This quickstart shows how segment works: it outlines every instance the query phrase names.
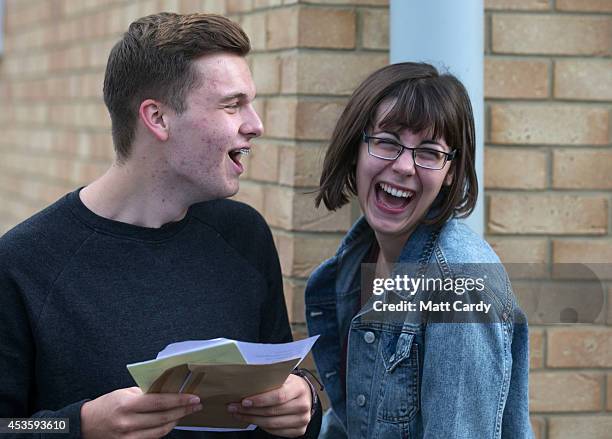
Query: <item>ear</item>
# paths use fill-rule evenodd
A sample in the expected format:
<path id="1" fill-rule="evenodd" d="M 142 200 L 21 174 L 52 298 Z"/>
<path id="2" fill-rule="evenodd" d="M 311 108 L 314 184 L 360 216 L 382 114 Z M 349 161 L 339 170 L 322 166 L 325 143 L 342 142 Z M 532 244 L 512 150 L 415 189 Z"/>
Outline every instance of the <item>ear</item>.
<path id="1" fill-rule="evenodd" d="M 159 140 L 163 142 L 168 139 L 169 131 L 167 116 L 159 102 L 151 99 L 146 99 L 140 104 L 139 111 L 139 117 L 145 126 L 149 131 L 152 134 Z"/>
<path id="2" fill-rule="evenodd" d="M 446 186 L 451 186 L 453 180 L 454 174 L 454 166 L 451 164 L 447 173 L 444 179 L 443 185 Z"/>

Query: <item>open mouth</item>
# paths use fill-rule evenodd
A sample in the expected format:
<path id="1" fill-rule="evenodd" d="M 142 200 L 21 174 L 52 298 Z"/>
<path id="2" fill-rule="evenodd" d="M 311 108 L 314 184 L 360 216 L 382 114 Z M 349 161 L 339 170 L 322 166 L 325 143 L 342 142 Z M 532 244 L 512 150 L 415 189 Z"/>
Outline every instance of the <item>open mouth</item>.
<path id="1" fill-rule="evenodd" d="M 228 152 L 229 157 L 239 170 L 241 172 L 243 171 L 243 167 L 240 161 L 242 155 L 248 155 L 250 152 L 250 148 L 246 147 L 244 147 L 240 148 L 234 149 Z"/>
<path id="2" fill-rule="evenodd" d="M 415 193 L 412 191 L 400 189 L 397 188 L 385 183 L 376 183 L 375 189 L 376 193 L 376 201 L 385 208 L 394 211 L 400 211 L 406 208 L 410 203 L 414 197 Z"/>

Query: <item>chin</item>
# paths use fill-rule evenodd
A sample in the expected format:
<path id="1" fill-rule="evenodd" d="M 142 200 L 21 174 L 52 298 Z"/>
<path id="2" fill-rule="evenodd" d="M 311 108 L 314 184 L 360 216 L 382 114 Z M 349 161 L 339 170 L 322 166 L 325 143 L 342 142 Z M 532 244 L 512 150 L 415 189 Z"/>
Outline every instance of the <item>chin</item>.
<path id="1" fill-rule="evenodd" d="M 395 219 L 391 218 L 385 218 L 374 215 L 366 215 L 366 219 L 372 229 L 377 233 L 382 235 L 403 237 L 403 236 L 412 232 L 418 224 L 418 221 L 413 220 L 413 214 L 408 218 L 399 218 Z"/>
<path id="2" fill-rule="evenodd" d="M 226 187 L 225 195 L 218 198 L 227 198 L 235 196 L 239 191 L 239 184 L 237 180 L 235 184 L 228 185 L 227 189 Z"/>

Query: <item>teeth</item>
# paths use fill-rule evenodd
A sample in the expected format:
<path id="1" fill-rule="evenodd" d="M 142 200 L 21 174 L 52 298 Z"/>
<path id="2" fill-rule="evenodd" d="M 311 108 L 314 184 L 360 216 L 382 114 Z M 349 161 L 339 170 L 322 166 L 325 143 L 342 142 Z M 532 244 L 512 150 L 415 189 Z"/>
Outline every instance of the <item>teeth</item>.
<path id="1" fill-rule="evenodd" d="M 250 149 L 248 148 L 240 148 L 239 151 L 241 154 L 248 155 L 250 153 Z"/>
<path id="2" fill-rule="evenodd" d="M 380 185 L 381 189 L 395 197 L 407 198 L 411 198 L 414 194 L 411 192 L 399 190 L 390 186 L 390 185 L 384 183 L 380 183 Z"/>

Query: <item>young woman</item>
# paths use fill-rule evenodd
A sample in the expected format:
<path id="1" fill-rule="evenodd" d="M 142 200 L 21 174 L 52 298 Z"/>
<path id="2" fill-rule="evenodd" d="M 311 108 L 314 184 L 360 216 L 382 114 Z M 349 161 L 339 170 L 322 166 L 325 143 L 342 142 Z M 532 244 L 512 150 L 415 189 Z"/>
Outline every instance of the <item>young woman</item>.
<path id="1" fill-rule="evenodd" d="M 488 244 L 458 219 L 472 212 L 478 194 L 474 162 L 475 138 L 473 117 L 468 95 L 462 84 L 451 74 L 440 74 L 428 64 L 404 63 L 384 67 L 367 78 L 353 94 L 336 127 L 326 155 L 316 203 L 323 202 L 330 211 L 340 208 L 356 194 L 363 214 L 344 238 L 335 256 L 314 270 L 306 288 L 306 314 L 310 334 L 322 335 L 314 349 L 314 358 L 331 402 L 320 438 L 331 438 L 531 438 L 528 408 L 528 333 L 524 316 L 518 307 L 502 265 Z M 394 279 L 404 266 L 413 267 L 412 278 L 433 280 L 433 291 L 422 284 L 411 292 L 408 284 L 397 283 L 381 296 L 378 280 Z M 480 287 L 467 292 L 442 288 L 442 281 L 470 278 Z M 467 318 L 462 306 L 488 303 L 487 312 L 473 308 Z M 362 274 L 361 264 L 370 262 L 374 272 L 370 276 Z M 435 308 L 435 304 L 446 302 L 449 308 Z M 404 307 L 382 307 L 390 303 Z"/>

